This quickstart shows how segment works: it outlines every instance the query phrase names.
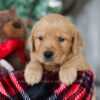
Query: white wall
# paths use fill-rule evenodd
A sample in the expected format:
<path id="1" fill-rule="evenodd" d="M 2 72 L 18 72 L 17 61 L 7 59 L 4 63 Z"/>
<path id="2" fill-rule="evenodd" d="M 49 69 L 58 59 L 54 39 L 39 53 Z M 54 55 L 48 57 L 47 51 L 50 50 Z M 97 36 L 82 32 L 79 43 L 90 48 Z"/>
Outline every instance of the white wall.
<path id="1" fill-rule="evenodd" d="M 98 79 L 100 83 L 100 76 L 99 78 L 100 74 L 100 0 L 89 0 L 80 13 L 76 16 L 75 16 L 74 20 L 76 24 L 79 28 L 79 29 L 82 34 L 84 38 L 85 44 L 85 51 L 84 49 L 85 55 L 89 63 L 93 68 L 93 69 L 97 76 L 97 81 Z"/>

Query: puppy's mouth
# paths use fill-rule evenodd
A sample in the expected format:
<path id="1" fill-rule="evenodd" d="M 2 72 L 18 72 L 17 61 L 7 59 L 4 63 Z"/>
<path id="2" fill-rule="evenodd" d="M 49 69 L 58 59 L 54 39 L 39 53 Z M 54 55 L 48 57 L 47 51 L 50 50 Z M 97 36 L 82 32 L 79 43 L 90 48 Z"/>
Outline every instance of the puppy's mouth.
<path id="1" fill-rule="evenodd" d="M 46 65 L 60 65 L 60 63 L 55 61 L 53 58 L 51 59 L 44 59 L 43 63 Z"/>
<path id="2" fill-rule="evenodd" d="M 53 63 L 53 59 L 45 59 L 44 57 L 44 61 L 46 64 Z"/>
<path id="3" fill-rule="evenodd" d="M 45 59 L 45 57 L 43 63 L 46 65 L 55 65 L 54 59 L 53 58 L 49 59 Z"/>

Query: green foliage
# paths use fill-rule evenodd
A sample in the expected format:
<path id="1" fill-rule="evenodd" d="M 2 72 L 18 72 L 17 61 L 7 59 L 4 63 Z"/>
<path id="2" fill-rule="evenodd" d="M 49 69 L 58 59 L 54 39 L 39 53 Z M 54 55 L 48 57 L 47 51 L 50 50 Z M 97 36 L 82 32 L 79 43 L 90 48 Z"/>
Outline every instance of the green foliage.
<path id="1" fill-rule="evenodd" d="M 48 14 L 49 13 L 55 12 L 59 12 L 61 10 L 61 6 L 59 5 L 54 4 L 57 6 L 54 7 L 50 6 L 49 3 L 54 1 L 58 1 L 56 0 L 0 0 L 0 10 L 13 9 L 17 10 L 16 11 L 19 15 L 20 16 L 25 19 L 29 18 L 33 20 L 33 22 L 40 18 L 41 17 Z"/>

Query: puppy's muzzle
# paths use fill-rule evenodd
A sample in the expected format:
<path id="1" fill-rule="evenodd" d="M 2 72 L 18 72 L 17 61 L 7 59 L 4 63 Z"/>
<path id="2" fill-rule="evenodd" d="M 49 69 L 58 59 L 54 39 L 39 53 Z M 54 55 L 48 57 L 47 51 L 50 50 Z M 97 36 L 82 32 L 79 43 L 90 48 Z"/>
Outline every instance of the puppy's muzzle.
<path id="1" fill-rule="evenodd" d="M 46 60 L 47 59 L 51 59 L 54 53 L 51 51 L 45 51 L 43 54 Z"/>

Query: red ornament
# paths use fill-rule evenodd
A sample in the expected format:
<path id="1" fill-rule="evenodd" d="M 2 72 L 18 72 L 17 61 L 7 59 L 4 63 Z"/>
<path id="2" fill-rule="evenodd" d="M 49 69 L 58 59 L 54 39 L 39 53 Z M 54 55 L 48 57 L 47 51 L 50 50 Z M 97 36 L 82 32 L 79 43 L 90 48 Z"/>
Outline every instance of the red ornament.
<path id="1" fill-rule="evenodd" d="M 26 64 L 26 61 L 24 51 L 25 44 L 24 41 L 16 39 L 10 39 L 4 43 L 0 44 L 0 59 L 3 59 L 8 56 L 16 50 L 18 51 L 19 58 L 20 58 L 23 64 Z"/>

